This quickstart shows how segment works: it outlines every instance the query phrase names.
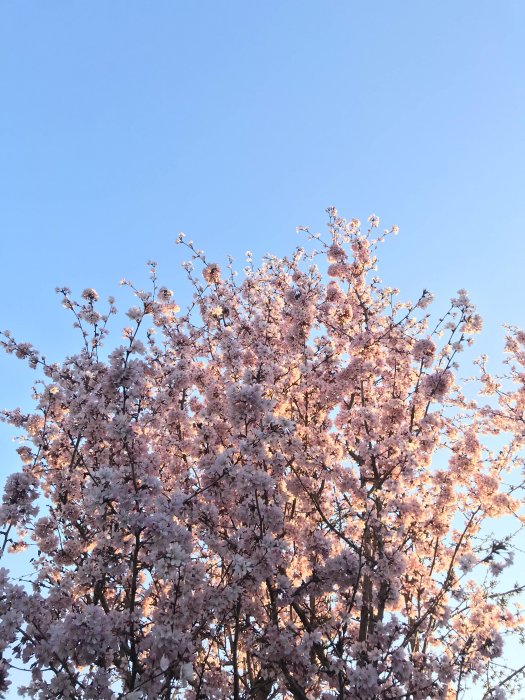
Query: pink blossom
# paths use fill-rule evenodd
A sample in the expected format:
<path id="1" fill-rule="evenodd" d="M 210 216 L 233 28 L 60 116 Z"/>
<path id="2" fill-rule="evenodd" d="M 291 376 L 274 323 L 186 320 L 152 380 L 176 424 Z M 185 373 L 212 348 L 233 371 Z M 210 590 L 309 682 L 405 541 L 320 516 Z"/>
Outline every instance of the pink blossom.
<path id="1" fill-rule="evenodd" d="M 8 476 L 0 510 L 0 551 L 6 560 L 28 547 L 31 573 L 22 583 L 4 567 L 0 571 L 0 694 L 8 692 L 10 665 L 27 668 L 26 697 L 95 700 L 172 698 L 217 700 L 431 698 L 469 697 L 475 679 L 494 676 L 505 639 L 523 631 L 524 618 L 513 602 L 520 590 L 497 585 L 512 564 L 515 548 L 510 534 L 496 541 L 485 536 L 494 518 L 520 519 L 524 495 L 519 471 L 525 438 L 525 333 L 508 328 L 506 377 L 490 376 L 486 358 L 479 359 L 479 389 L 494 393 L 488 406 L 469 398 L 455 359 L 481 323 L 465 291 L 458 292 L 451 311 L 433 322 L 420 312 L 432 299 L 426 290 L 416 304 L 400 300 L 374 276 L 378 240 L 329 207 L 329 242 L 321 245 L 322 265 L 314 266 L 309 252 L 298 248 L 289 258 L 266 256 L 258 268 L 249 254 L 247 278 L 222 280 L 218 265 L 210 263 L 197 280 L 191 262 L 184 265 L 194 294 L 190 307 L 178 316 L 171 289 L 157 286 L 156 266 L 151 263 L 151 291 L 142 291 L 125 282 L 139 300 L 126 314 L 133 322 L 121 332 L 105 323 L 114 312 L 93 309 L 99 295 L 87 288 L 76 302 L 67 288 L 58 289 L 82 334 L 79 352 L 51 365 L 31 346 L 3 332 L 0 343 L 6 351 L 43 369 L 31 412 L 3 411 L 2 418 L 20 431 L 20 470 Z M 379 226 L 379 217 L 370 216 L 370 230 Z M 195 259 L 206 259 L 189 241 Z M 501 689 L 486 688 L 493 698 Z M 110 346 L 99 353 L 101 339 Z"/>
<path id="2" fill-rule="evenodd" d="M 221 275 L 219 266 L 215 263 L 211 263 L 205 267 L 202 274 L 205 281 L 211 284 L 214 283 L 219 283 Z"/>
<path id="3" fill-rule="evenodd" d="M 436 401 L 441 401 L 445 399 L 453 385 L 454 379 L 452 372 L 448 370 L 439 370 L 429 375 L 425 376 L 422 385 L 429 396 Z"/>
<path id="4" fill-rule="evenodd" d="M 333 243 L 329 248 L 327 254 L 327 258 L 330 263 L 338 263 L 345 262 L 347 256 L 344 250 L 339 244 Z"/>
<path id="5" fill-rule="evenodd" d="M 424 367 L 429 367 L 432 363 L 436 348 L 435 344 L 429 337 L 416 341 L 413 348 L 413 356 L 416 361 L 421 361 Z"/>
<path id="6" fill-rule="evenodd" d="M 83 290 L 82 294 L 82 298 L 87 301 L 90 302 L 94 302 L 98 301 L 99 297 L 98 293 L 94 289 L 90 288 L 87 288 Z"/>

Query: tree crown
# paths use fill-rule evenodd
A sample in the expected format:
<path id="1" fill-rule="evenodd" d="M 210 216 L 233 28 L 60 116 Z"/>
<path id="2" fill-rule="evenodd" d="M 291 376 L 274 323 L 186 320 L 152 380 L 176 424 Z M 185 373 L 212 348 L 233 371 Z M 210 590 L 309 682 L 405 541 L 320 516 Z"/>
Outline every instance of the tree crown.
<path id="1" fill-rule="evenodd" d="M 484 682 L 486 699 L 505 697 L 505 689 L 520 673 L 498 666 L 505 634 L 521 629 L 523 619 L 515 600 L 522 586 L 501 587 L 501 574 L 512 562 L 512 538 L 491 536 L 484 525 L 491 519 L 510 515 L 520 528 L 522 493 L 519 473 L 524 435 L 525 333 L 512 328 L 507 335 L 507 389 L 479 359 L 481 393 L 493 399 L 469 399 L 458 376 L 457 357 L 481 327 L 480 317 L 463 289 L 445 314 L 433 323 L 427 309 L 433 298 L 425 289 L 415 303 L 398 301 L 398 292 L 375 277 L 377 247 L 396 227 L 382 233 L 374 214 L 363 229 L 358 220 L 345 221 L 330 207 L 327 239 L 314 235 L 318 252 L 297 248 L 289 258 L 266 257 L 258 268 L 249 254 L 242 281 L 236 279 L 231 263 L 224 272 L 180 236 L 193 258 L 184 266 L 195 291 L 190 308 L 181 313 L 169 289 L 158 284 L 155 264 L 151 264 L 152 291 L 133 289 L 138 304 L 128 310 L 123 342 L 104 355 L 114 300 L 101 312 L 97 291 L 86 288 L 77 302 L 66 287 L 58 290 L 82 334 L 83 348 L 60 363 L 50 363 L 30 345 L 3 334 L 2 346 L 44 372 L 34 412 L 4 411 L 4 419 L 22 430 L 27 440 L 18 450 L 24 466 L 8 478 L 0 512 L 4 552 L 35 547 L 30 585 L 19 585 L 4 567 L 0 575 L 1 686 L 6 690 L 9 665 L 23 662 L 31 674 L 23 691 L 32 697 L 218 700 L 428 698 L 464 698 L 475 681 Z M 490 449 L 493 436 L 498 436 L 502 447 Z"/>

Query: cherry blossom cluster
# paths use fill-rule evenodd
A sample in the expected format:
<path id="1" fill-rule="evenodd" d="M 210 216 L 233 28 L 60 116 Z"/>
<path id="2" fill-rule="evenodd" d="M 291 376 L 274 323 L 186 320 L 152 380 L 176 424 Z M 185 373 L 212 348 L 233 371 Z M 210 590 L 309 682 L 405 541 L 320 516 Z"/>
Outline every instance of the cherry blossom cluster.
<path id="1" fill-rule="evenodd" d="M 155 263 L 151 263 L 151 291 L 144 291 L 123 280 L 136 296 L 122 339 L 108 348 L 109 318 L 117 312 L 112 298 L 104 311 L 96 290 L 86 288 L 77 302 L 66 287 L 57 290 L 83 336 L 80 352 L 51 364 L 36 349 L 4 332 L 1 341 L 6 351 L 28 361 L 41 375 L 34 412 L 4 411 L 4 419 L 21 430 L 20 470 L 8 477 L 0 510 L 1 547 L 5 559 L 29 546 L 34 573 L 20 582 L 3 566 L 0 575 L 0 693 L 8 691 L 10 666 L 27 668 L 27 682 L 19 692 L 33 698 L 160 700 L 305 700 L 442 699 L 467 697 L 473 682 L 484 686 L 486 699 L 500 699 L 521 673 L 500 663 L 505 637 L 524 625 L 518 601 L 522 587 L 501 585 L 513 557 L 512 536 L 495 538 L 486 524 L 504 516 L 521 528 L 523 449 L 525 441 L 525 332 L 508 329 L 506 381 L 490 375 L 484 357 L 479 362 L 482 401 L 471 398 L 458 377 L 458 356 L 481 328 L 481 320 L 464 289 L 452 301 L 449 310 L 433 321 L 427 309 L 433 298 L 426 289 L 415 302 L 399 300 L 399 290 L 384 286 L 376 276 L 378 247 L 397 227 L 382 232 L 374 214 L 363 228 L 357 218 L 347 222 L 331 207 L 326 235 L 306 233 L 317 250 L 296 249 L 290 257 L 266 256 L 257 268 L 250 253 L 240 282 L 230 261 L 224 270 L 180 236 L 192 259 L 183 265 L 195 292 L 190 307 L 181 312 L 170 289 L 158 286 Z"/>

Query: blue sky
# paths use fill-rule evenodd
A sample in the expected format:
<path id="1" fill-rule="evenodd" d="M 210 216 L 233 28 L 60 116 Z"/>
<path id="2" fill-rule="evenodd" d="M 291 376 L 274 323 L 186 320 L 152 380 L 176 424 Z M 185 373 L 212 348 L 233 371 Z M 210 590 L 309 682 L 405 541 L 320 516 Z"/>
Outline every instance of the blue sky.
<path id="1" fill-rule="evenodd" d="M 398 224 L 402 232 L 384 248 L 380 275 L 410 298 L 426 286 L 436 294 L 439 311 L 460 286 L 469 289 L 487 323 L 478 348 L 498 357 L 502 343 L 502 321 L 525 326 L 523 283 L 524 244 L 525 4 L 520 0 L 373 1 L 331 0 L 192 0 L 49 2 L 5 0 L 0 7 L 0 288 L 0 325 L 57 360 L 80 347 L 69 320 L 53 290 L 56 285 L 67 285 L 78 291 L 91 285 L 104 295 L 116 292 L 121 276 L 146 284 L 148 258 L 158 259 L 161 279 L 183 300 L 188 292 L 174 240 L 182 229 L 218 262 L 231 252 L 242 268 L 244 251 L 286 253 L 299 242 L 295 226 L 324 227 L 326 206 L 335 204 L 344 215 L 364 219 L 374 211 L 386 225 Z M 30 406 L 31 371 L 12 358 L 0 355 L 1 406 Z M 7 429 L 0 426 L 0 478 L 18 467 Z"/>
<path id="2" fill-rule="evenodd" d="M 163 279 L 182 296 L 186 290 L 173 240 L 181 229 L 218 260 L 229 252 L 239 259 L 244 251 L 284 253 L 297 243 L 296 225 L 324 226 L 326 205 L 334 204 L 349 217 L 378 213 L 386 225 L 399 224 L 402 234 L 383 251 L 383 278 L 411 295 L 427 286 L 444 302 L 459 287 L 468 287 L 496 335 L 499 322 L 525 323 L 521 290 L 524 221 L 523 178 L 525 106 L 524 4 L 520 0 L 430 3 L 379 1 L 201 1 L 23 2 L 3 2 L 0 12 L 0 215 L 3 308 L 0 323 L 53 354 L 75 347 L 68 320 L 52 293 L 58 283 L 80 289 L 89 285 L 111 294 L 122 276 L 145 280 L 145 260 L 158 259 Z M 0 366 L 11 379 L 16 371 L 14 362 L 3 359 Z"/>

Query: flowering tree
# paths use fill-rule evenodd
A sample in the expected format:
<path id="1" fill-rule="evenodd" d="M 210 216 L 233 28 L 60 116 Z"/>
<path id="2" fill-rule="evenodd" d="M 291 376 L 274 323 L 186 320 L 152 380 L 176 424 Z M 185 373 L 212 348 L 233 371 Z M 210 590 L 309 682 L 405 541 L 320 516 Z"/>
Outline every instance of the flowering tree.
<path id="1" fill-rule="evenodd" d="M 513 600 L 520 586 L 501 587 L 500 574 L 513 558 L 510 536 L 494 538 L 485 526 L 489 520 L 510 515 L 520 527 L 519 453 L 525 436 L 525 333 L 510 329 L 507 341 L 509 389 L 505 391 L 479 360 L 482 393 L 496 397 L 488 407 L 466 397 L 458 383 L 456 357 L 482 324 L 464 290 L 433 327 L 425 310 L 432 298 L 426 290 L 415 303 L 396 301 L 397 290 L 384 287 L 374 276 L 377 248 L 384 238 L 374 215 L 366 232 L 329 209 L 329 241 L 317 236 L 319 252 L 297 249 L 291 258 L 266 257 L 258 269 L 249 257 L 243 280 L 237 283 L 230 264 L 226 275 L 188 242 L 194 262 L 184 265 L 195 289 L 192 306 L 181 314 L 168 289 L 158 286 L 153 263 L 151 293 L 134 289 L 139 305 L 129 310 L 124 343 L 103 355 L 110 311 L 101 314 L 96 291 L 87 288 L 77 303 L 66 288 L 59 290 L 83 335 L 83 349 L 60 364 L 50 364 L 31 346 L 3 335 L 3 348 L 44 371 L 34 414 L 6 411 L 4 419 L 24 432 L 27 441 L 17 450 L 25 466 L 8 478 L 0 514 L 5 552 L 32 546 L 34 573 L 29 585 L 20 585 L 5 568 L 0 570 L 0 681 L 5 692 L 10 664 L 26 666 L 29 678 L 22 692 L 33 698 L 206 700 L 462 698 L 475 681 L 484 685 L 486 698 L 501 698 L 520 672 L 497 664 L 506 631 L 519 630 L 523 620 Z M 328 260 L 328 281 L 313 262 Z"/>

